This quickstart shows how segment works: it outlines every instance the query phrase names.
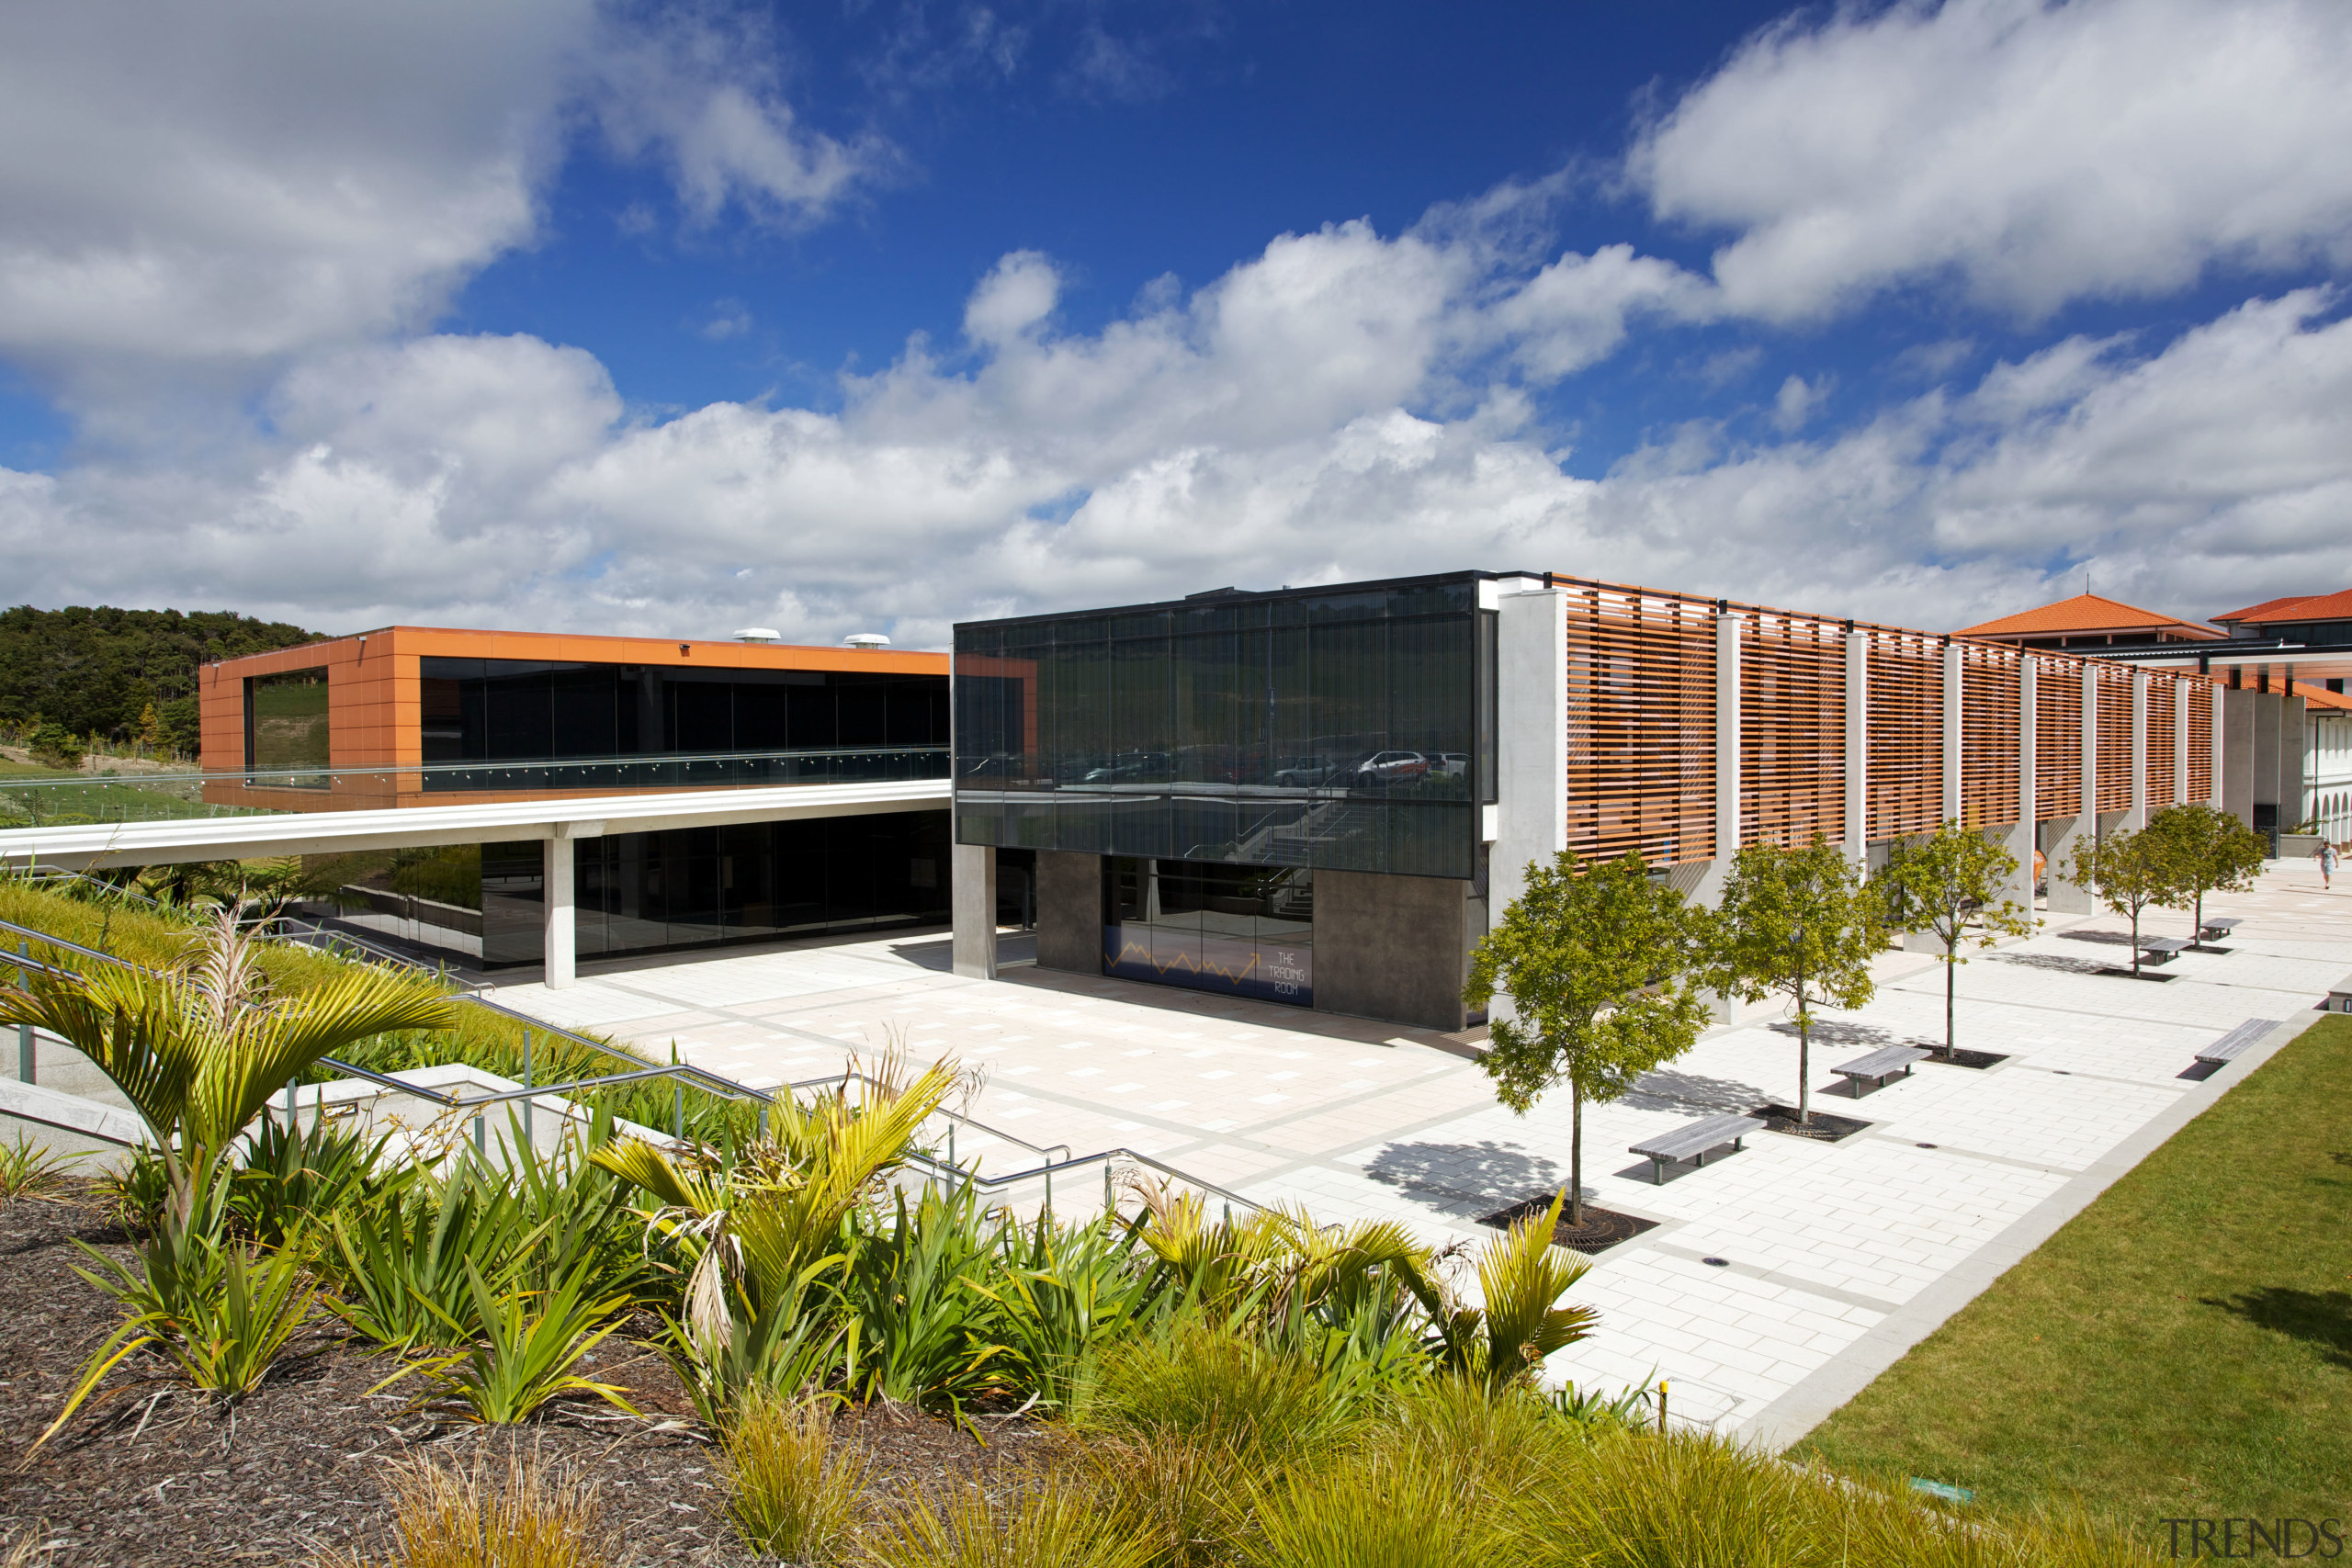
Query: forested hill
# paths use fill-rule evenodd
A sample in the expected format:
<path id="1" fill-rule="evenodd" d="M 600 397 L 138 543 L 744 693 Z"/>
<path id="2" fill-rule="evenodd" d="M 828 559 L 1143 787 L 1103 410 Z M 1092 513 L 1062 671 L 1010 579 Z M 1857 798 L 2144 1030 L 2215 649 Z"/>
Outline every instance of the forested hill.
<path id="1" fill-rule="evenodd" d="M 153 739 L 175 750 L 194 753 L 198 742 L 197 672 L 203 662 L 318 640 L 319 635 L 285 623 L 268 623 L 232 613 L 79 607 L 48 611 L 20 605 L 0 612 L 0 727 L 28 730 L 35 721 L 58 725 L 77 737 L 93 734 L 122 741 L 138 737 L 144 710 L 153 705 L 160 732 Z"/>

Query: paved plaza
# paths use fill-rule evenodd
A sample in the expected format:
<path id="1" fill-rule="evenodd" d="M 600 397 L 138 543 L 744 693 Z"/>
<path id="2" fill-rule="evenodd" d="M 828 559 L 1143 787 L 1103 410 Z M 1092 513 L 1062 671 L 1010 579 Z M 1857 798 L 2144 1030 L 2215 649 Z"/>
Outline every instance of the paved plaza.
<path id="1" fill-rule="evenodd" d="M 2151 982 L 2100 972 L 2130 959 L 2113 917 L 2058 917 L 2035 938 L 1979 954 L 1960 972 L 1960 1044 L 2007 1058 L 1984 1070 L 1930 1063 L 1854 1100 L 1828 1069 L 1881 1043 L 1941 1041 L 1943 974 L 1928 957 L 1890 953 L 1870 1007 L 1826 1016 L 1813 1052 L 1815 1107 L 1871 1123 L 1835 1145 L 1770 1134 L 1657 1186 L 1628 1145 L 1702 1115 L 1793 1099 L 1798 1049 L 1783 1007 L 1750 1008 L 1619 1103 L 1586 1111 L 1587 1199 L 1657 1224 L 1600 1257 L 1577 1293 L 1602 1313 L 1600 1333 L 1554 1359 L 1554 1373 L 1598 1386 L 1670 1379 L 1677 1417 L 1783 1442 L 1826 1415 L 2312 1018 L 2315 1003 L 2352 965 L 2352 890 L 2323 894 L 2314 867 L 2269 869 L 2255 892 L 2211 902 L 2244 919 L 2222 952 L 2185 953 Z M 1303 1202 L 1320 1219 L 1396 1218 L 1439 1245 L 1489 1239 L 1478 1218 L 1565 1182 L 1569 1106 L 1558 1092 L 1522 1119 L 1498 1105 L 1465 1039 L 1184 991 L 1013 966 L 994 983 L 947 975 L 944 934 L 920 934 L 587 967 L 573 989 L 501 986 L 498 1000 L 561 1025 L 594 1029 L 760 1086 L 838 1072 L 848 1051 L 871 1055 L 896 1041 L 917 1061 L 953 1057 L 982 1075 L 969 1114 L 1037 1145 L 1137 1150 L 1258 1201 Z M 2252 1018 L 2282 1021 L 2259 1049 L 2205 1080 L 2188 1076 L 2197 1048 Z M 967 1147 L 992 1169 L 1032 1163 L 1017 1147 Z M 2165 910 L 2145 924 L 2147 934 L 2188 934 L 2188 919 Z"/>

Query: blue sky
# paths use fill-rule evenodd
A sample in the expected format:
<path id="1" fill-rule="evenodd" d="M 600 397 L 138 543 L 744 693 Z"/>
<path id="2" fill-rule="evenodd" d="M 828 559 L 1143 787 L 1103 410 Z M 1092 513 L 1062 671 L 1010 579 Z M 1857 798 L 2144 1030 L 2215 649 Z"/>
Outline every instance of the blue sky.
<path id="1" fill-rule="evenodd" d="M 1472 565 L 1545 568 L 1938 626 L 1966 625 L 2081 586 L 2191 615 L 2352 581 L 2352 336 L 2341 288 L 2352 261 L 2352 12 L 2332 0 L 1973 0 L 1888 6 L 960 4 L 628 6 L 564 0 L 341 9 L 239 0 L 196 13 L 33 0 L 0 17 L 0 539 L 18 570 L 9 601 L 231 606 L 335 631 L 394 620 L 708 635 L 759 622 L 813 641 L 875 627 L 925 647 L 969 615 Z"/>

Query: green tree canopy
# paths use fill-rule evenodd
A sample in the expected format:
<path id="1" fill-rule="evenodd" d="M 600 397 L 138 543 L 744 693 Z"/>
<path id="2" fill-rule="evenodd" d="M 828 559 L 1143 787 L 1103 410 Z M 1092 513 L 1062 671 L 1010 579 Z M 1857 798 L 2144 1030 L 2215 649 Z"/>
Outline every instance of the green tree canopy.
<path id="1" fill-rule="evenodd" d="M 1935 939 L 1946 976 L 1946 1058 L 1955 1050 L 1955 968 L 1966 962 L 1965 946 L 1990 947 L 2002 936 L 2025 936 L 2033 929 L 2030 911 L 2004 896 L 2018 868 L 2017 858 L 1986 834 L 1947 820 L 1934 835 L 1899 841 L 1892 849 L 1887 867 L 1879 879 L 1887 924 L 1894 930 L 1927 933 Z"/>
<path id="2" fill-rule="evenodd" d="M 2171 907 L 2190 905 L 2201 940 L 2203 898 L 2208 892 L 2243 891 L 2251 888 L 2267 853 L 2265 840 L 2233 815 L 2201 803 L 2171 807 L 2155 814 L 2143 832 L 2155 856 L 2167 890 L 2160 902 Z"/>
<path id="3" fill-rule="evenodd" d="M 2169 903 L 2178 895 L 2161 840 L 2152 839 L 2145 833 L 2123 829 L 2078 842 L 2071 861 L 2070 879 L 2091 890 L 2109 909 L 2130 919 L 2132 946 L 2132 974 L 2141 973 L 2139 933 L 2142 914 L 2150 906 Z"/>
<path id="4" fill-rule="evenodd" d="M 1810 847 L 1792 852 L 1766 840 L 1738 851 L 1719 907 L 1710 921 L 1701 979 L 1713 989 L 1753 1003 L 1778 993 L 1794 1003 L 1800 1043 L 1797 1105 L 1799 1124 L 1809 1123 L 1809 1057 L 1811 1010 L 1818 1004 L 1850 1009 L 1866 1005 L 1875 989 L 1869 964 L 1886 944 L 1879 894 L 1839 849 L 1817 835 Z"/>
<path id="5" fill-rule="evenodd" d="M 1581 1111 L 1586 1100 L 1605 1104 L 1621 1097 L 1642 1074 L 1689 1049 L 1707 1021 L 1707 1009 L 1687 976 L 1695 951 L 1696 921 L 1678 893 L 1651 880 L 1638 853 L 1589 867 L 1564 850 L 1550 866 L 1530 863 L 1525 890 L 1475 953 L 1464 999 L 1473 1009 L 1487 1007 L 1498 990 L 1510 998 L 1512 1017 L 1495 1021 L 1482 1064 L 1503 1102 L 1522 1115 L 1547 1089 L 1565 1082 L 1572 1093 L 1568 1224 L 1582 1225 Z"/>
<path id="6" fill-rule="evenodd" d="M 192 753 L 198 746 L 198 674 L 203 662 L 317 641 L 320 635 L 286 623 L 270 623 L 228 612 L 122 609 L 104 606 L 43 610 L 23 605 L 0 612 L 0 724 L 25 729 L 38 717 L 75 736 L 97 735 L 126 740 L 141 735 L 149 705 L 155 709 L 155 741 Z"/>

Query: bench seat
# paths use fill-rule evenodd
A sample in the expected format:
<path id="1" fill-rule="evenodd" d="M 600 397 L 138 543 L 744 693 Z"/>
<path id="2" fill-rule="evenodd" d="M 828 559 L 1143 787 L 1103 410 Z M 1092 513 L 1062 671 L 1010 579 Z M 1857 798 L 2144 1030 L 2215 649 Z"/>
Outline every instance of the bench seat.
<path id="1" fill-rule="evenodd" d="M 2262 1019 L 2250 1019 L 2195 1053 L 2197 1062 L 2218 1066 L 2234 1059 L 2264 1037 L 2279 1021 Z"/>
<path id="2" fill-rule="evenodd" d="M 2241 920 L 2238 917 L 2214 916 L 2204 919 L 2199 929 L 2199 940 L 2224 940 Z"/>
<path id="3" fill-rule="evenodd" d="M 2187 939 L 2172 937 L 2149 937 L 2142 940 L 2139 945 L 2148 963 L 2154 964 L 2167 963 L 2180 953 L 2189 949 L 2192 943 Z"/>
<path id="4" fill-rule="evenodd" d="M 1884 1080 L 1899 1072 L 1907 1077 L 1915 1064 L 1930 1056 L 1931 1051 L 1915 1046 L 1893 1045 L 1879 1049 L 1831 1069 L 1833 1073 L 1849 1079 L 1859 1097 L 1860 1080 L 1870 1079 L 1875 1087 L 1883 1087 Z"/>
<path id="5" fill-rule="evenodd" d="M 1747 1113 L 1724 1113 L 1693 1122 L 1629 1146 L 1631 1152 L 1645 1156 L 1652 1161 L 1654 1183 L 1661 1184 L 1664 1165 L 1692 1157 L 1702 1167 L 1705 1153 L 1729 1143 L 1736 1153 L 1744 1138 L 1766 1125 L 1761 1118 Z"/>

